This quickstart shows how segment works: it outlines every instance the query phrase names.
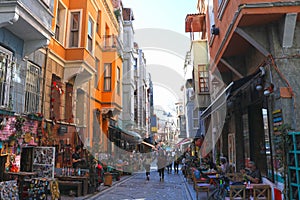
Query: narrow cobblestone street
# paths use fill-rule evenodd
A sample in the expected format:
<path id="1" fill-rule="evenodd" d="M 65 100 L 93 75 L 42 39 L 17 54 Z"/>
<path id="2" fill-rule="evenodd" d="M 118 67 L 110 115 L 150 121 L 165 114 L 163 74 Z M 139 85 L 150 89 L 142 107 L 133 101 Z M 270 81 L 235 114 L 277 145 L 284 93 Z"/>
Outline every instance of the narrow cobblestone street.
<path id="1" fill-rule="evenodd" d="M 145 173 L 141 172 L 135 174 L 130 177 L 115 183 L 112 187 L 104 188 L 104 190 L 102 186 L 102 191 L 92 196 L 87 197 L 86 199 L 93 200 L 103 199 L 108 200 L 127 200 L 131 199 L 142 200 L 156 200 L 161 199 L 170 200 L 168 199 L 177 200 L 192 200 L 196 199 L 196 194 L 192 187 L 192 183 L 187 181 L 184 177 L 180 170 L 179 174 L 174 174 L 174 171 L 169 174 L 165 171 L 165 179 L 161 182 L 159 178 L 158 172 L 156 171 L 156 167 L 152 167 L 151 170 L 150 181 L 147 181 L 145 177 Z M 207 199 L 206 194 L 204 193 L 200 193 L 199 198 L 201 200 Z"/>
<path id="2" fill-rule="evenodd" d="M 89 199 L 105 199 L 109 200 L 109 199 L 113 200 L 126 199 L 145 199 L 149 200 L 162 199 L 176 199 L 181 200 L 185 199 L 187 200 L 191 199 L 189 192 L 186 187 L 186 183 L 181 174 L 180 175 L 176 174 L 165 174 L 165 180 L 161 182 L 159 179 L 158 173 L 154 170 L 151 173 L 150 181 L 146 181 L 144 173 L 138 173 L 134 175 L 130 178 L 125 181 L 110 188 L 100 193 Z"/>

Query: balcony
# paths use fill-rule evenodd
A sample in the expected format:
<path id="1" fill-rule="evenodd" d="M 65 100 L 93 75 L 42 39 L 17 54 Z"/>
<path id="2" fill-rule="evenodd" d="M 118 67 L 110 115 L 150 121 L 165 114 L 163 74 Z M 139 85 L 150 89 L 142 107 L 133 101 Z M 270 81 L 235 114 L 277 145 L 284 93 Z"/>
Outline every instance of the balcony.
<path id="1" fill-rule="evenodd" d="M 300 1 L 294 1 L 264 0 L 261 1 L 251 0 L 240 0 L 234 1 L 226 0 L 222 0 L 220 5 L 214 5 L 218 7 L 216 15 L 217 19 L 214 24 L 210 24 L 209 26 L 215 25 L 219 30 L 219 35 L 211 34 L 209 40 L 209 44 L 211 47 L 211 58 L 214 62 L 212 73 L 217 67 L 222 71 L 230 69 L 237 78 L 242 78 L 243 74 L 238 73 L 238 70 L 234 69 L 226 60 L 239 56 L 244 56 L 254 48 L 261 52 L 265 57 L 268 56 L 269 52 L 263 51 L 260 46 L 263 42 L 258 42 L 253 39 L 254 34 L 256 38 L 260 38 L 263 36 L 257 37 L 262 31 L 257 28 L 255 33 L 253 27 L 259 27 L 263 28 L 270 24 L 278 23 L 278 30 L 280 30 L 280 37 L 281 45 L 285 47 L 289 47 L 292 45 L 294 32 L 296 21 L 299 21 L 299 13 Z"/>
<path id="2" fill-rule="evenodd" d="M 51 26 L 53 15 L 53 8 L 54 0 L 0 0 L 0 28 L 4 28 L 8 30 L 12 33 L 19 38 L 24 41 L 23 52 L 23 56 L 28 55 L 37 49 L 49 44 L 50 38 L 54 35 L 51 30 Z"/>
<path id="3" fill-rule="evenodd" d="M 121 54 L 121 48 L 122 50 L 121 46 L 120 41 L 119 41 L 117 36 L 113 35 L 104 35 L 103 38 L 101 46 L 102 50 L 108 52 L 114 52 L 118 51 L 119 54 Z"/>

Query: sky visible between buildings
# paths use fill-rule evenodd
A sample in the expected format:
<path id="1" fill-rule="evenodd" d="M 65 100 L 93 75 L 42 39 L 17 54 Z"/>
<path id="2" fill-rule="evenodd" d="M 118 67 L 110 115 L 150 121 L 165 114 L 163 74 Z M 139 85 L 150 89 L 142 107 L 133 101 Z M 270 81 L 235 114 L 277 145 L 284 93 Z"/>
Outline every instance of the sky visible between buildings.
<path id="1" fill-rule="evenodd" d="M 154 104 L 159 105 L 168 111 L 175 110 L 175 103 L 183 99 L 182 94 L 180 91 L 182 85 L 184 85 L 184 79 L 192 77 L 184 76 L 184 70 L 183 70 L 185 55 L 190 46 L 190 37 L 189 33 L 185 33 L 185 18 L 187 14 L 197 13 L 197 0 L 122 0 L 124 8 L 132 8 L 135 20 L 133 21 L 133 25 L 136 35 L 135 40 L 139 45 L 145 54 L 148 72 L 150 72 L 152 78 L 154 89 Z M 158 35 L 154 33 L 162 33 Z M 151 43 L 151 40 L 156 40 Z"/>

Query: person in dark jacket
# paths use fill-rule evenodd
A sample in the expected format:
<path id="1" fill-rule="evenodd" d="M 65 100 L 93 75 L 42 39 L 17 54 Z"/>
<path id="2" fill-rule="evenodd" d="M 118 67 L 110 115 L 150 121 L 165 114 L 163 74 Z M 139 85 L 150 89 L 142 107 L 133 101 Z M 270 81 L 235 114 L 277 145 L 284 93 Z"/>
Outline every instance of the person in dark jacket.
<path id="1" fill-rule="evenodd" d="M 252 183 L 259 184 L 257 183 L 262 183 L 262 179 L 260 170 L 257 167 L 255 163 L 256 162 L 250 161 L 249 164 L 249 170 L 247 173 L 245 170 L 241 170 L 241 171 L 244 175 L 244 178 L 251 182 Z"/>
<path id="2" fill-rule="evenodd" d="M 81 147 L 82 146 L 78 145 L 75 147 L 75 151 L 72 155 L 72 164 L 74 169 L 75 169 L 79 168 L 82 162 L 84 162 L 84 159 L 81 158 Z"/>
<path id="3" fill-rule="evenodd" d="M 164 150 L 159 150 L 158 154 L 157 163 L 158 170 L 160 178 L 160 181 L 164 181 L 164 172 L 166 165 L 166 159 L 167 161 L 166 156 Z"/>

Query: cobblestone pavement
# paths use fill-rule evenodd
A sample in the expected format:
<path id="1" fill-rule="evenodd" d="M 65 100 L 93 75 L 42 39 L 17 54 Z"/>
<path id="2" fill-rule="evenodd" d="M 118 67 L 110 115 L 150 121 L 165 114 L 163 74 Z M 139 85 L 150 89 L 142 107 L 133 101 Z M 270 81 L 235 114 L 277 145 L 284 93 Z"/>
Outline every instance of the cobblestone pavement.
<path id="1" fill-rule="evenodd" d="M 147 181 L 144 173 L 137 173 L 131 178 L 126 181 L 116 185 L 112 188 L 96 195 L 89 199 L 94 200 L 100 199 L 111 200 L 127 200 L 131 199 L 142 200 L 158 200 L 162 199 L 183 200 L 190 200 L 189 193 L 185 185 L 184 181 L 181 177 L 181 175 L 175 174 L 169 174 L 165 173 L 165 179 L 161 182 L 159 178 L 158 172 L 152 170 L 150 177 L 150 181 Z"/>
<path id="2" fill-rule="evenodd" d="M 174 174 L 174 170 L 171 174 L 165 173 L 165 178 L 163 182 L 160 182 L 158 173 L 156 167 L 152 167 L 151 170 L 150 181 L 146 181 L 145 173 L 143 172 L 136 173 L 130 176 L 123 176 L 120 181 L 114 181 L 112 187 L 101 185 L 99 192 L 82 197 L 76 197 L 62 196 L 60 200 L 103 200 L 163 200 L 196 200 L 196 194 L 193 188 L 192 182 L 186 180 L 180 170 L 179 174 Z M 206 193 L 200 193 L 198 200 L 207 200 Z"/>

